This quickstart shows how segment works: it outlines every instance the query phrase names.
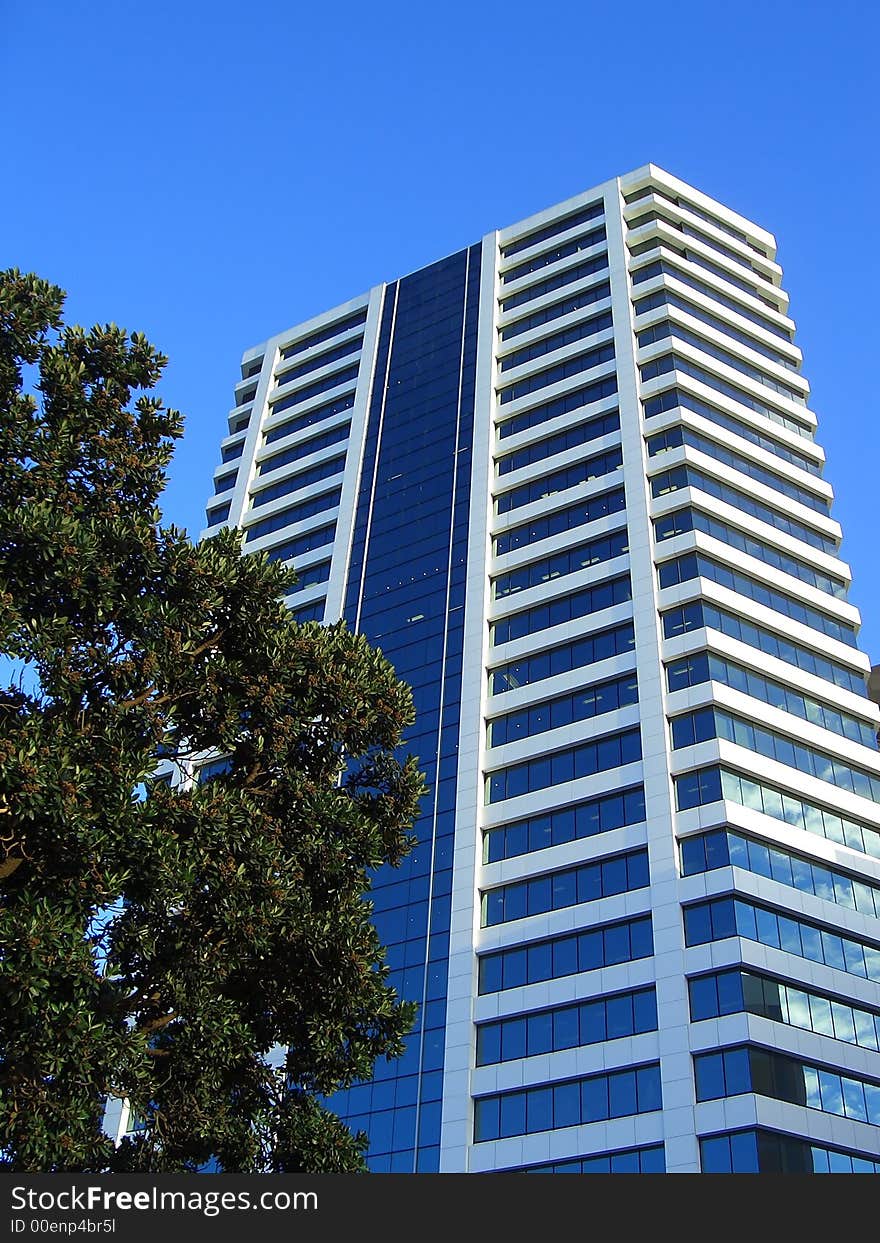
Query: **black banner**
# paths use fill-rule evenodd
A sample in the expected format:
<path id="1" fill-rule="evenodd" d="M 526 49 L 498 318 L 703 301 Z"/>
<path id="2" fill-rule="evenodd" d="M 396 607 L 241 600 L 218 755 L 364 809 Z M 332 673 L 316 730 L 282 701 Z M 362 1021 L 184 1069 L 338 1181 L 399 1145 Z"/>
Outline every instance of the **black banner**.
<path id="1" fill-rule="evenodd" d="M 875 1213 L 880 1184 L 869 1176 L 739 1175 L 449 1175 L 277 1176 L 211 1175 L 120 1176 L 3 1174 L 0 1180 L 0 1236 L 24 1242 L 48 1236 L 78 1240 L 168 1243 L 244 1238 L 255 1243 L 367 1236 L 380 1233 L 394 1240 L 450 1232 L 448 1243 L 464 1243 L 464 1239 L 495 1240 L 502 1230 L 505 1237 L 546 1242 L 549 1231 L 586 1235 L 608 1230 L 627 1239 L 637 1231 L 665 1233 L 664 1224 L 687 1236 L 689 1224 L 701 1223 L 701 1232 L 753 1230 L 758 1222 L 763 1232 L 775 1222 L 789 1236 L 797 1218 L 814 1234 L 822 1221 L 839 1226 L 842 1203 L 848 1218 Z"/>

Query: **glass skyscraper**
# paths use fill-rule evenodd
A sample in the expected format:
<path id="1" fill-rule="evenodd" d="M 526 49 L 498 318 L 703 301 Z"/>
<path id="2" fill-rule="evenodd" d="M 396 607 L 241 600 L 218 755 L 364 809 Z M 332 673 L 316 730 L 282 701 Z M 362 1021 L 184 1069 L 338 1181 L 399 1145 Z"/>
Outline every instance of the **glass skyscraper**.
<path id="1" fill-rule="evenodd" d="M 286 331 L 245 353 L 205 528 L 241 527 L 245 549 L 293 562 L 300 578 L 288 602 L 298 620 L 345 620 L 379 646 L 413 689 L 418 719 L 408 738 L 431 787 L 415 829 L 420 842 L 403 867 L 377 874 L 371 898 L 398 992 L 420 1004 L 405 1056 L 332 1101 L 349 1123 L 370 1133 L 369 1163 L 376 1171 L 880 1171 L 880 757 L 858 628 L 808 392 L 771 234 L 652 165 L 599 186 Z"/>

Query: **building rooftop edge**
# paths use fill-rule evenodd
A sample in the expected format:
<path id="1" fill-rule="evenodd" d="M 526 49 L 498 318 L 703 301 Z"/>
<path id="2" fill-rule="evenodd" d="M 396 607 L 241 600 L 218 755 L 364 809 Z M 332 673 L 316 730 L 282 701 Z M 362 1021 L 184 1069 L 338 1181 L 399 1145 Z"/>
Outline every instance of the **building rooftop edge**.
<path id="1" fill-rule="evenodd" d="M 508 239 L 574 209 L 583 202 L 606 193 L 616 185 L 622 193 L 653 180 L 677 194 L 683 195 L 764 244 L 776 250 L 776 241 L 774 235 L 753 221 L 656 164 L 649 162 L 632 170 L 611 178 L 529 215 L 509 225 L 488 230 L 478 241 L 501 234 Z M 289 326 L 258 344 L 247 348 L 240 357 L 242 365 L 254 360 L 295 333 L 305 335 L 342 316 L 367 305 L 373 289 L 404 279 L 474 245 L 472 241 L 418 267 L 372 286 L 368 290 L 313 316 Z"/>

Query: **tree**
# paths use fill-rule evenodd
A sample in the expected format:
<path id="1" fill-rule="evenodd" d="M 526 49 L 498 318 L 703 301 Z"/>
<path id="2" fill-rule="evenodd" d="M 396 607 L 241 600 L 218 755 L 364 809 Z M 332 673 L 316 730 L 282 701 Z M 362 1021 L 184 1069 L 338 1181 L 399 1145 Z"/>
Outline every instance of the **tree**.
<path id="1" fill-rule="evenodd" d="M 365 895 L 369 870 L 404 858 L 423 786 L 414 758 L 400 758 L 401 731 L 412 721 L 412 697 L 383 656 L 343 626 L 296 625 L 280 599 L 293 575 L 262 556 L 242 556 L 240 535 L 228 530 L 196 546 L 155 508 L 182 420 L 152 393 L 166 361 L 143 337 L 109 325 L 87 331 L 62 324 L 63 292 L 41 280 L 12 270 L 0 274 L 0 632 L 7 671 L 0 701 L 0 1168 L 37 1171 L 193 1171 L 212 1158 L 229 1171 L 342 1171 L 363 1169 L 364 1136 L 354 1137 L 320 1099 L 371 1073 L 375 1058 L 398 1056 L 415 1014 L 387 984 L 387 968 Z M 100 1129 L 105 1099 L 126 1097 L 146 1128 L 116 1149 Z M 210 779 L 172 786 L 158 778 L 157 754 L 185 775 L 213 756 Z M 266 1057 L 279 1046 L 289 1051 L 277 1069 Z"/>

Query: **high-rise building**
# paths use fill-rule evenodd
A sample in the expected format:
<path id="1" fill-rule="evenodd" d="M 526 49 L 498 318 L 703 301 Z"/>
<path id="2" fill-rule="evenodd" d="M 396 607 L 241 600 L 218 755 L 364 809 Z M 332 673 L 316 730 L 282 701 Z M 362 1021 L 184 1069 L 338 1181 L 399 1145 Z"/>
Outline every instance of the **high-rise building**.
<path id="1" fill-rule="evenodd" d="M 245 354 L 206 528 L 240 526 L 246 550 L 293 562 L 300 577 L 288 603 L 299 620 L 345 620 L 381 648 L 413 689 L 418 718 L 408 740 L 430 783 L 411 858 L 374 879 L 375 918 L 399 992 L 421 1005 L 405 1056 L 333 1101 L 352 1126 L 369 1131 L 374 1170 L 880 1171 L 880 759 L 854 607 L 815 425 L 771 233 L 650 164 L 584 193 L 284 332 Z"/>

